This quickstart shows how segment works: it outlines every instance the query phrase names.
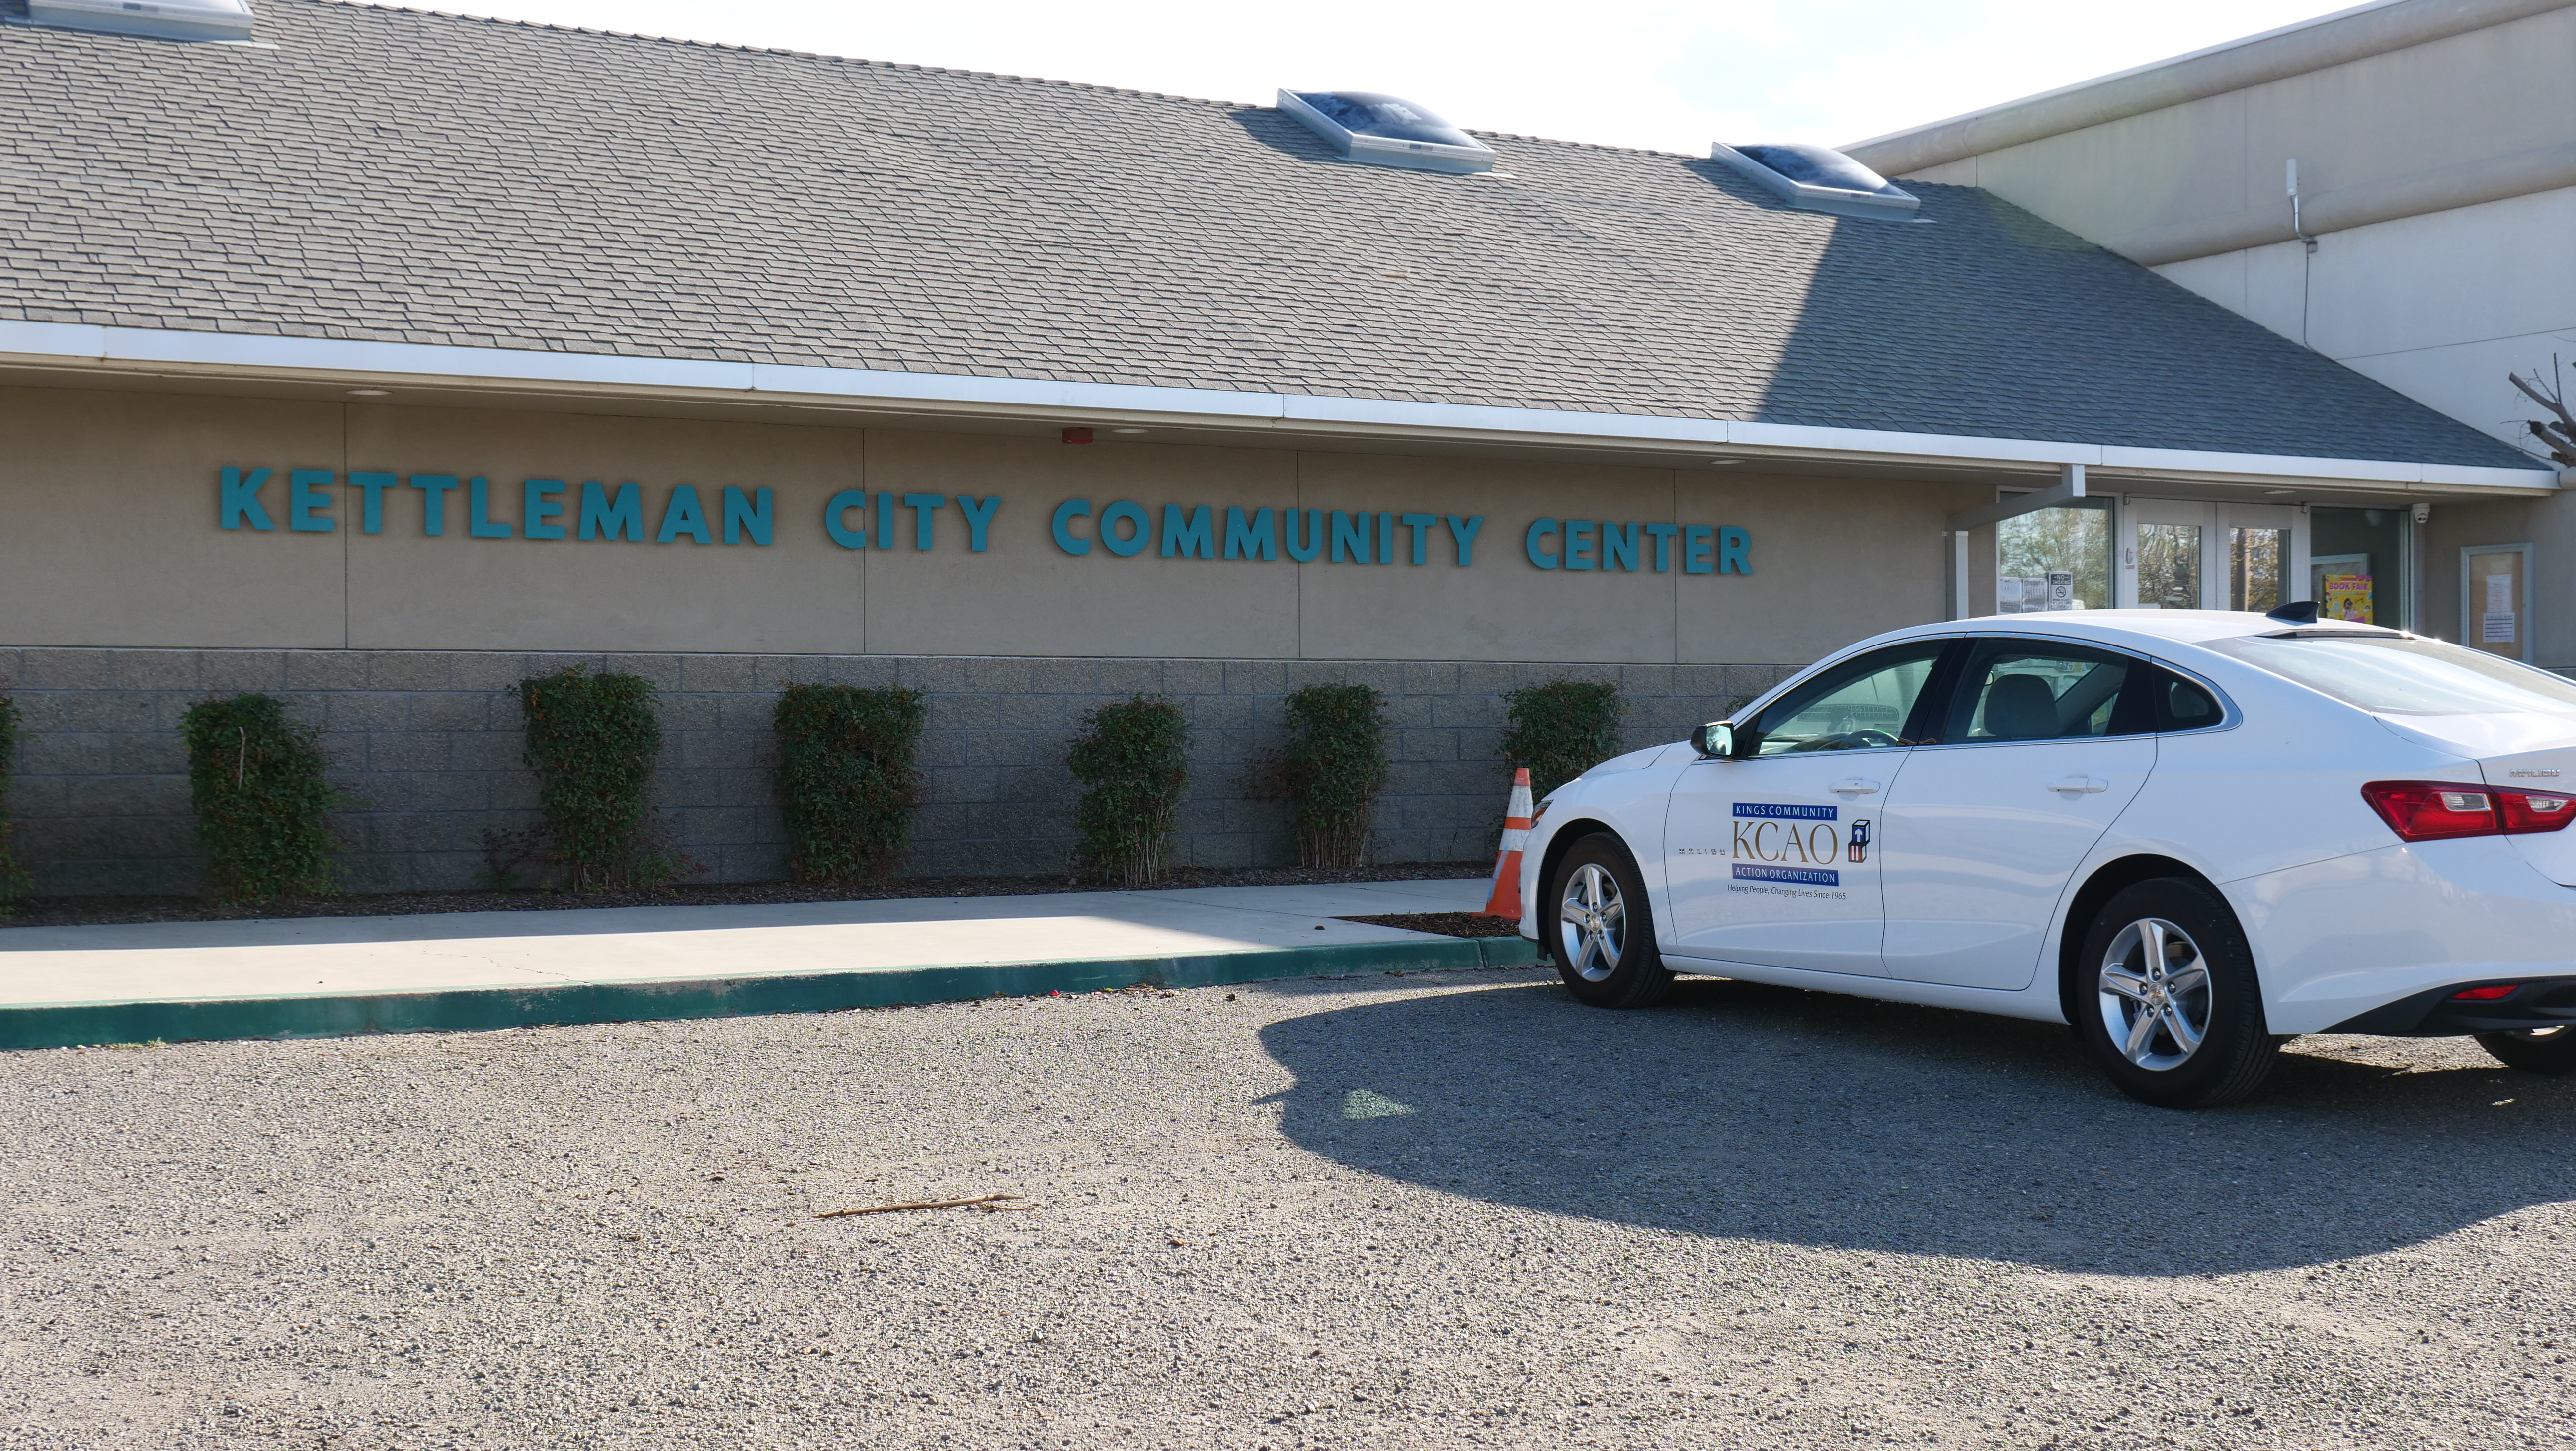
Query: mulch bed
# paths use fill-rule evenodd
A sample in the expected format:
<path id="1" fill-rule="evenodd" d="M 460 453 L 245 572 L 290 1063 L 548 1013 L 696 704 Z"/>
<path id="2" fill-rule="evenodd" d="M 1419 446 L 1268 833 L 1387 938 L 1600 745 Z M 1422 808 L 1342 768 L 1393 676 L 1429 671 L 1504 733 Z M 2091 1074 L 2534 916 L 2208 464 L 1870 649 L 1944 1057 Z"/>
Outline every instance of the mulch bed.
<path id="1" fill-rule="evenodd" d="M 1509 919 L 1477 913 L 1448 912 L 1380 915 L 1346 917 L 1341 920 L 1406 929 L 1424 933 L 1463 938 L 1513 937 L 1518 935 L 1517 925 Z"/>
<path id="2" fill-rule="evenodd" d="M 529 911 L 665 905 L 744 905 L 950 897 L 1039 895 L 1107 889 L 1054 875 L 1039 877 L 900 878 L 854 887 L 795 883 L 689 884 L 661 890 L 578 895 L 543 890 L 410 893 L 235 904 L 180 897 L 27 898 L 1 925 L 13 927 L 395 915 L 487 911 Z M 1168 871 L 1154 889 L 1318 884 L 1396 880 L 1483 878 L 1491 873 L 1489 861 L 1391 864 L 1351 869 L 1256 868 L 1252 869 L 1179 868 Z M 1431 918 L 1465 917 L 1469 914 L 1430 914 L 1422 918 L 1355 919 L 1406 925 Z M 1488 932 L 1453 932 L 1446 935 L 1483 936 Z"/>

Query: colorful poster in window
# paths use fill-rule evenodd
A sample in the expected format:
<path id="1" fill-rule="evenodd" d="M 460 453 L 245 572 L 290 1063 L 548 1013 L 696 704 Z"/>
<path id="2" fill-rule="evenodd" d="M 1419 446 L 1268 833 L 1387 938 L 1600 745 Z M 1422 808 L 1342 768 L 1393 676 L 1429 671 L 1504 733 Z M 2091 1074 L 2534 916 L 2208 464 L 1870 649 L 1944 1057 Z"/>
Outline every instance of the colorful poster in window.
<path id="1" fill-rule="evenodd" d="M 2322 577 L 2321 618 L 2363 623 L 2374 623 L 2372 600 L 2373 576 L 2359 573 L 2330 573 Z"/>

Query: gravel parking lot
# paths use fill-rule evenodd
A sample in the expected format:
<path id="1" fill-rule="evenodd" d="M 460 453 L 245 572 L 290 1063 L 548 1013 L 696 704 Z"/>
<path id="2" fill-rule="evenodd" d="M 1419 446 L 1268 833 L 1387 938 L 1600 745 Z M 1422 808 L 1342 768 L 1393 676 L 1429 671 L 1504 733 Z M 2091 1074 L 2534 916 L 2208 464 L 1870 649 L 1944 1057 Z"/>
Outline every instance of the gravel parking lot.
<path id="1" fill-rule="evenodd" d="M 2062 1030 L 1722 982 L 1686 982 L 1667 1008 L 1621 1016 L 1579 1008 L 1541 974 L 1508 971 L 1010 1001 L 816 1016 L 326 1041 L 27 1053 L 0 1058 L 0 1109 L 9 1125 L 0 1333 L 0 1428 L 24 1446 L 1635 1446 L 2564 1446 L 2576 1339 L 2576 1168 L 2564 1129 L 2576 1085 L 2503 1074 L 2467 1043 L 2304 1039 L 2258 1104 L 2199 1116 L 2141 1108 L 2111 1094 Z M 818 1219 L 824 1209 L 997 1192 L 1030 1207 Z"/>

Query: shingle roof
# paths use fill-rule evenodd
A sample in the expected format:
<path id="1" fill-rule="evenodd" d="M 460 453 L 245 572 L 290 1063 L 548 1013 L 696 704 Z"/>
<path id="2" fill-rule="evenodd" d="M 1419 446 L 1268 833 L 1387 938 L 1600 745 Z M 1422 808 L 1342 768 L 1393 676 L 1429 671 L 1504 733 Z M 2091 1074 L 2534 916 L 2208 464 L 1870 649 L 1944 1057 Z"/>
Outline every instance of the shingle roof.
<path id="1" fill-rule="evenodd" d="M 0 28 L 1 318 L 1585 410 L 2135 446 L 2493 466 L 2531 465 L 2525 456 L 1974 188 L 1919 186 L 1929 226 L 1795 212 L 1707 160 L 1485 133 L 1508 177 L 1456 177 L 1347 164 L 1276 110 L 1064 83 L 630 37 L 310 0 L 258 0 L 263 50 Z"/>

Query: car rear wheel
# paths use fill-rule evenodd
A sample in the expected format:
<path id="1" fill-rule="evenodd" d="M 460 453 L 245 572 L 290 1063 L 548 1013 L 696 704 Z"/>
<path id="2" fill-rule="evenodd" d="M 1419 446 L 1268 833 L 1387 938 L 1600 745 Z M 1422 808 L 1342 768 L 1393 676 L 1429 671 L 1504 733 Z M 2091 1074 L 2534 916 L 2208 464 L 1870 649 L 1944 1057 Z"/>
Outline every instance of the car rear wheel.
<path id="1" fill-rule="evenodd" d="M 2208 1108 L 2241 1101 L 2259 1087 L 2277 1057 L 2278 1040 L 2269 1033 L 2250 951 L 2231 911 L 2209 888 L 2190 880 L 2165 877 L 2131 885 L 2106 904 L 2088 932 L 2076 966 L 2080 975 L 2073 996 L 2079 1034 L 2109 1077 L 2124 1093 L 2143 1102 L 2173 1108 Z"/>
<path id="2" fill-rule="evenodd" d="M 2492 1056 L 2504 1065 L 2520 1071 L 2554 1075 L 2576 1072 L 2576 1027 L 2552 1027 L 2475 1034 L 2476 1041 Z"/>
<path id="3" fill-rule="evenodd" d="M 1540 918 L 1546 941 L 1567 987 L 1580 1001 L 1602 1008 L 1630 1008 L 1650 1005 L 1666 994 L 1674 974 L 1661 963 L 1642 879 L 1628 851 L 1611 835 L 1596 832 L 1574 843 L 1558 862 Z"/>

